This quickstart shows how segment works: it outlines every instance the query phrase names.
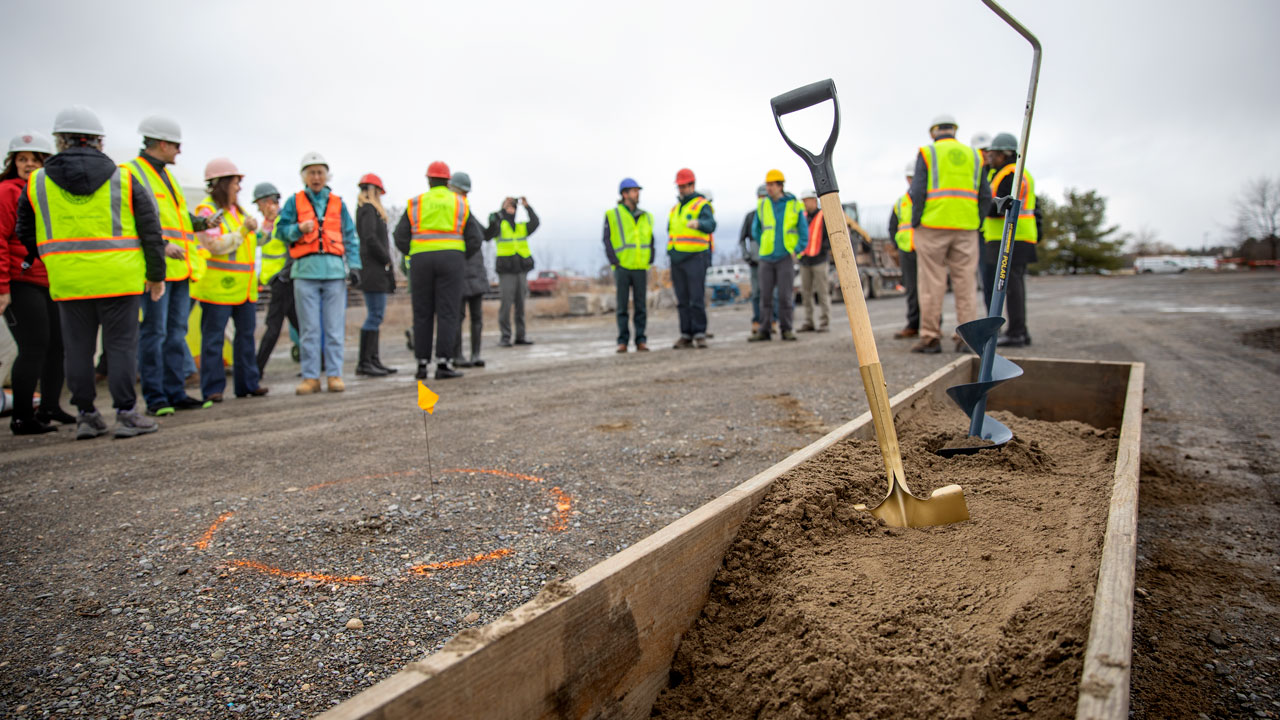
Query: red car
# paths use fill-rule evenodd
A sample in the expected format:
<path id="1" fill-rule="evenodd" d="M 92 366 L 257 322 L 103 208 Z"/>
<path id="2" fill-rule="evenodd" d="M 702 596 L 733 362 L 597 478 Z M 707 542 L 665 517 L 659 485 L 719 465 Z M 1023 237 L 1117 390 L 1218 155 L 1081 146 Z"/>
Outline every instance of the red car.
<path id="1" fill-rule="evenodd" d="M 559 284 L 561 277 L 557 271 L 538 271 L 536 277 L 528 281 L 528 290 L 531 295 L 552 295 L 556 290 Z"/>

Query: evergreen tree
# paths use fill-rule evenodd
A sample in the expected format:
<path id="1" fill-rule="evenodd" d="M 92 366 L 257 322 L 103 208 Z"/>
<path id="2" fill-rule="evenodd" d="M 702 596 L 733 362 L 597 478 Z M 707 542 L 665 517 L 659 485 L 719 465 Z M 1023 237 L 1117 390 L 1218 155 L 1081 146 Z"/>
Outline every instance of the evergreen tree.
<path id="1" fill-rule="evenodd" d="M 1119 226 L 1106 224 L 1106 200 L 1093 190 L 1082 192 L 1069 188 L 1065 193 L 1064 204 L 1058 204 L 1043 195 L 1036 198 L 1042 215 L 1041 232 L 1039 240 L 1039 259 L 1032 271 L 1045 272 L 1085 273 L 1100 270 L 1113 270 L 1120 267 L 1126 237 L 1117 234 Z"/>

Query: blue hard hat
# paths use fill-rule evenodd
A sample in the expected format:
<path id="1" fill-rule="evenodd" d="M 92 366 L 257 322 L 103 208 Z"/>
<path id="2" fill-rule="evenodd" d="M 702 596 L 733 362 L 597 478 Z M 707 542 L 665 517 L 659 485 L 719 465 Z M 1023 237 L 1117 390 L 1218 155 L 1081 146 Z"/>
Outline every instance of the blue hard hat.
<path id="1" fill-rule="evenodd" d="M 633 178 L 624 178 L 619 185 L 619 194 L 625 190 L 634 188 L 637 189 L 643 189 Z"/>

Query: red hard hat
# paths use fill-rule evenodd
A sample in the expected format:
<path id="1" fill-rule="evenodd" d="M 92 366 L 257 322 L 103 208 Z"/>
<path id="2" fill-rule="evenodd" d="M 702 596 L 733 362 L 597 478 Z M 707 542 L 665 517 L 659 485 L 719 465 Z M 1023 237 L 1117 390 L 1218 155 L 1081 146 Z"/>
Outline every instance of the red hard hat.
<path id="1" fill-rule="evenodd" d="M 439 178 L 447 180 L 451 177 L 451 172 L 447 164 L 442 161 L 433 161 L 428 167 L 426 175 L 429 178 Z"/>
<path id="2" fill-rule="evenodd" d="M 693 171 L 687 168 L 682 168 L 676 173 L 675 184 L 680 185 L 694 183 L 695 181 L 695 177 Z"/>
<path id="3" fill-rule="evenodd" d="M 383 192 L 386 192 L 385 188 L 380 178 L 375 174 L 371 173 L 367 173 L 360 178 L 358 182 L 359 186 L 368 185 L 373 185 Z"/>

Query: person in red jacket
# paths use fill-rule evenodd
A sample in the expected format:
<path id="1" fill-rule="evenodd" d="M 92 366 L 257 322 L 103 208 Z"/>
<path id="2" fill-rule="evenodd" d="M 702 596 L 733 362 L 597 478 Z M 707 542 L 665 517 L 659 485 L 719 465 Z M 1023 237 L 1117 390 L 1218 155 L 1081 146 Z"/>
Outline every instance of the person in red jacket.
<path id="1" fill-rule="evenodd" d="M 40 434 L 57 431 L 52 421 L 73 425 L 77 419 L 61 409 L 59 405 L 63 384 L 63 352 L 59 316 L 49 292 L 49 281 L 45 267 L 38 257 L 28 257 L 27 249 L 18 239 L 16 233 L 17 207 L 31 173 L 43 166 L 45 159 L 55 152 L 51 139 L 39 133 L 29 132 L 17 136 L 11 140 L 0 178 L 0 307 L 18 345 L 18 354 L 12 369 L 14 411 L 10 426 L 14 435 Z M 34 410 L 34 392 L 38 382 L 42 391 L 39 413 Z"/>

